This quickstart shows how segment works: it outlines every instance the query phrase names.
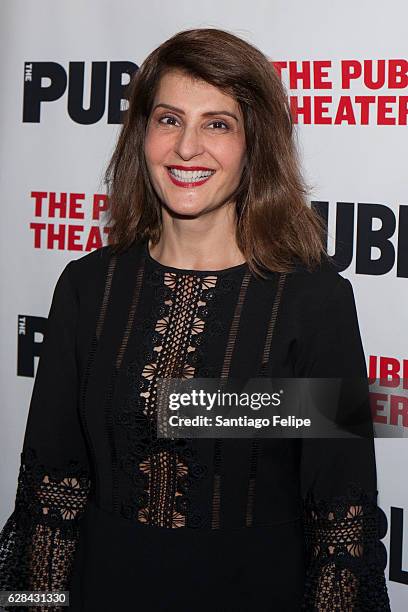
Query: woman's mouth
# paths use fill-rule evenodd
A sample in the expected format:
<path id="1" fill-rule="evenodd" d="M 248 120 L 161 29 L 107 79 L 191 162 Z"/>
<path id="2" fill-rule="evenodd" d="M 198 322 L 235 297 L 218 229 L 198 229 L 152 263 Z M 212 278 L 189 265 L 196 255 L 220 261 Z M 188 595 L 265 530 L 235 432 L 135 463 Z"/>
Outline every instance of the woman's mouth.
<path id="1" fill-rule="evenodd" d="M 215 172 L 215 170 L 202 170 L 186 171 L 173 168 L 167 166 L 167 172 L 172 183 L 178 186 L 191 188 L 192 187 L 197 187 L 207 182 Z"/>

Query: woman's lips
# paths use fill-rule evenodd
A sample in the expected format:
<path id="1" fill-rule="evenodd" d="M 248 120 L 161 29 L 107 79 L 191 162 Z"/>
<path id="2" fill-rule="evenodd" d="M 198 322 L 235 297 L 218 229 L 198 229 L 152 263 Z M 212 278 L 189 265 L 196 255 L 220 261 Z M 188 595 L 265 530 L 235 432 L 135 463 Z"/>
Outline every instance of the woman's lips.
<path id="1" fill-rule="evenodd" d="M 213 175 L 213 174 L 198 181 L 193 181 L 189 182 L 183 181 L 178 180 L 171 172 L 169 168 L 167 168 L 167 172 L 169 177 L 173 184 L 177 186 L 183 187 L 186 188 L 197 187 L 202 185 L 210 179 Z"/>

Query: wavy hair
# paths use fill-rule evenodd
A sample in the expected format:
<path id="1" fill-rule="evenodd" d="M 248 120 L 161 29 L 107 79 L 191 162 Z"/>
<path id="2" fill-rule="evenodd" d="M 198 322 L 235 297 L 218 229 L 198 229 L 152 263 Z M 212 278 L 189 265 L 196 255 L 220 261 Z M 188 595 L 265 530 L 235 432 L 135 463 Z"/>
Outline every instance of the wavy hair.
<path id="1" fill-rule="evenodd" d="M 319 264 L 323 256 L 329 257 L 324 246 L 326 229 L 322 218 L 307 203 L 308 187 L 302 175 L 294 134 L 294 125 L 285 88 L 272 63 L 261 51 L 241 38 L 227 31 L 213 28 L 182 30 L 152 51 L 132 77 L 127 90 L 129 104 L 118 140 L 104 176 L 108 198 L 109 244 L 114 252 L 126 250 L 135 240 L 150 239 L 153 245 L 158 243 L 162 230 L 161 203 L 152 186 L 144 155 L 145 132 L 160 79 L 166 72 L 176 70 L 195 78 L 206 81 L 237 101 L 243 114 L 248 162 L 243 170 L 240 182 L 228 201 L 236 201 L 236 241 L 252 272 L 264 277 L 264 271 L 292 272 L 296 260 L 310 269 Z"/>

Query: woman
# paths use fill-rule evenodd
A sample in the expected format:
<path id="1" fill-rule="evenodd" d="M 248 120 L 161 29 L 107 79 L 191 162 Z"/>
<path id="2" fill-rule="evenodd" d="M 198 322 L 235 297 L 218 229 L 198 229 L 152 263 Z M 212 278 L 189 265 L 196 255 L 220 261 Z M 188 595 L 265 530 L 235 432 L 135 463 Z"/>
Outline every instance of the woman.
<path id="1" fill-rule="evenodd" d="M 27 421 L 15 510 L 2 531 L 2 589 L 70 590 L 71 610 L 96 611 L 131 609 L 193 611 L 390 610 L 385 583 L 384 515 L 376 505 L 376 473 L 373 438 L 341 439 L 162 439 L 155 434 L 158 383 L 159 378 L 366 377 L 366 368 L 351 283 L 339 275 L 323 247 L 323 224 L 308 206 L 293 140 L 293 128 L 284 88 L 269 62 L 259 50 L 228 32 L 208 28 L 179 32 L 149 55 L 132 81 L 125 123 L 107 173 L 111 225 L 109 245 L 68 264 L 56 284 Z"/>

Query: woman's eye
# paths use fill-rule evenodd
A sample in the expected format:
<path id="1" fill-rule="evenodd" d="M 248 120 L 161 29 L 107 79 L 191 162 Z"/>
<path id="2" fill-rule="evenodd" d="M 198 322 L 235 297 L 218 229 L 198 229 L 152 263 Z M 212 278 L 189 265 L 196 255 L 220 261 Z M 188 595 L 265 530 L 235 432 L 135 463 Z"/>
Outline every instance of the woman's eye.
<path id="1" fill-rule="evenodd" d="M 229 127 L 224 121 L 218 120 L 216 121 L 212 121 L 210 125 L 214 125 L 214 129 L 228 129 Z M 220 126 L 225 126 L 224 128 L 220 128 Z"/>
<path id="2" fill-rule="evenodd" d="M 172 126 L 178 124 L 178 120 L 175 116 L 167 115 L 159 118 L 158 123 L 168 126 Z M 215 129 L 228 130 L 229 128 L 228 124 L 221 120 L 217 120 L 212 122 L 208 125 L 212 128 L 210 129 Z"/>
<path id="3" fill-rule="evenodd" d="M 171 122 L 177 122 L 177 120 L 175 117 L 171 116 L 164 116 L 159 119 L 159 123 L 161 123 L 165 125 L 173 125 L 175 124 Z M 168 122 L 164 120 L 166 120 L 171 120 Z"/>

